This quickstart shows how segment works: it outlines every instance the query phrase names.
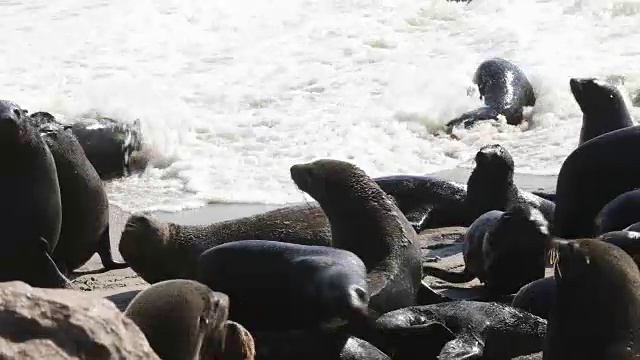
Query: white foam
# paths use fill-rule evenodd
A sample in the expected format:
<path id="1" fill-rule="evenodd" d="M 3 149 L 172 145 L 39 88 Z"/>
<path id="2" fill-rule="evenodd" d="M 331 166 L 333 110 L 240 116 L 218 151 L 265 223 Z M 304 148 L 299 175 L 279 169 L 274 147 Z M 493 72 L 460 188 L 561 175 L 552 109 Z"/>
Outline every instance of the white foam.
<path id="1" fill-rule="evenodd" d="M 14 100 L 32 112 L 43 110 L 69 117 L 93 113 L 130 122 L 139 117 L 146 144 L 155 156 L 145 175 L 109 184 L 110 200 L 131 210 L 174 210 L 217 202 L 297 203 L 306 199 L 289 178 L 289 165 L 326 156 L 354 162 L 373 176 L 396 174 L 421 174 L 462 165 L 470 168 L 474 154 L 483 144 L 500 143 L 513 155 L 518 173 L 556 174 L 563 160 L 578 143 L 582 115 L 569 90 L 568 78 L 624 76 L 626 92 L 640 89 L 640 2 L 625 0 L 474 0 L 470 4 L 432 0 L 282 0 L 274 1 L 140 0 L 131 2 L 99 0 L 36 0 L 0 2 L 2 43 L 0 75 L 3 91 L 1 98 Z M 531 122 L 518 127 L 486 123 L 469 130 L 456 131 L 459 141 L 433 134 L 449 120 L 482 104 L 474 90 L 467 96 L 474 70 L 481 61 L 498 55 L 519 64 L 531 80 L 539 100 L 527 115 Z M 635 107 L 631 115 L 640 116 Z"/>

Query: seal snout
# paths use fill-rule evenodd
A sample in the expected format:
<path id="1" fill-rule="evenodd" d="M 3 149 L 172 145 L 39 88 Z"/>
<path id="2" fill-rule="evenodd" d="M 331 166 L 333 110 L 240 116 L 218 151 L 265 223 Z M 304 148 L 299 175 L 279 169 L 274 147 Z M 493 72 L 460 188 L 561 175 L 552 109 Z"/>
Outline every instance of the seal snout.
<path id="1" fill-rule="evenodd" d="M 290 171 L 291 177 L 294 182 L 298 187 L 301 190 L 306 192 L 309 188 L 311 183 L 311 170 L 307 164 L 298 164 L 291 166 Z"/>
<path id="2" fill-rule="evenodd" d="M 498 165 L 507 167 L 513 169 L 514 167 L 514 163 L 512 158 L 508 152 L 501 145 L 497 144 L 493 144 L 491 145 L 487 145 L 481 148 L 477 153 L 475 159 L 477 166 L 492 166 Z"/>

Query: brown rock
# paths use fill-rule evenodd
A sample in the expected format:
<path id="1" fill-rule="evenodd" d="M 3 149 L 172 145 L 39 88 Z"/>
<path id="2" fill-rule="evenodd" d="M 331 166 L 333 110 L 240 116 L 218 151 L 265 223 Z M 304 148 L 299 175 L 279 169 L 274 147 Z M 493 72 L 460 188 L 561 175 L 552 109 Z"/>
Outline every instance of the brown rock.
<path id="1" fill-rule="evenodd" d="M 107 300 L 77 291 L 60 289 L 48 289 L 34 288 L 22 282 L 16 281 L 0 283 L 0 359 L 90 359 L 94 360 L 109 359 L 160 359 L 153 351 L 142 333 L 134 323 L 123 315 L 113 304 Z"/>

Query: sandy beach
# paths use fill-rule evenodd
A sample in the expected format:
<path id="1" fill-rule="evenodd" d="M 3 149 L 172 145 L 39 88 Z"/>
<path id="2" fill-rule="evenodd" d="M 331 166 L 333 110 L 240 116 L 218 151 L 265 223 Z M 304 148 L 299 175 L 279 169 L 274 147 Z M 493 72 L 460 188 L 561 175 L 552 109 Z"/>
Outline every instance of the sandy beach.
<path id="1" fill-rule="evenodd" d="M 255 214 L 281 207 L 281 205 L 249 204 L 212 204 L 205 207 L 173 213 L 155 212 L 150 215 L 159 220 L 188 225 L 202 225 Z M 99 296 L 105 297 L 125 293 L 132 293 L 149 285 L 129 268 L 120 270 L 115 270 L 99 274 L 82 275 L 75 278 L 74 282 L 83 290 L 92 292 Z M 423 253 L 430 255 L 437 255 L 442 259 L 438 261 L 438 266 L 449 268 L 461 268 L 463 264 L 460 249 L 455 242 L 459 234 L 463 233 L 463 228 L 449 228 L 452 236 L 434 237 L 432 231 L 423 232 L 421 238 L 427 239 L 423 245 Z M 556 182 L 556 176 L 537 176 L 516 174 L 515 179 L 517 185 L 522 189 L 530 191 L 554 191 Z M 118 251 L 119 239 L 125 223 L 130 214 L 114 206 L 110 206 L 110 227 L 112 250 L 116 260 L 123 260 Z M 455 169 L 433 174 L 440 177 L 454 181 L 465 183 L 469 175 L 470 169 Z M 433 286 L 436 290 L 445 292 L 448 296 L 455 296 L 455 289 L 433 278 L 426 278 L 426 282 Z M 100 269 L 102 265 L 98 256 L 94 255 L 87 264 L 77 271 L 81 272 Z M 453 245 L 448 247 L 436 246 L 431 247 L 434 242 L 447 242 Z M 464 286 L 473 286 L 478 285 L 476 280 Z"/>

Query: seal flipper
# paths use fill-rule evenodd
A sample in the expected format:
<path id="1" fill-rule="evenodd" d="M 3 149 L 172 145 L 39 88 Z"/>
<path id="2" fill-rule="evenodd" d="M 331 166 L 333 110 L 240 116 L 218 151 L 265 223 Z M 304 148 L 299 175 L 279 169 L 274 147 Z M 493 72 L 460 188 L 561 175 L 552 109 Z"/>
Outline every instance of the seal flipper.
<path id="1" fill-rule="evenodd" d="M 451 283 L 465 283 L 470 281 L 476 278 L 474 274 L 467 271 L 466 267 L 462 272 L 456 272 L 450 271 L 435 267 L 427 266 L 423 266 L 423 271 L 424 275 L 428 275 L 433 276 Z"/>
<path id="2" fill-rule="evenodd" d="M 456 338 L 446 343 L 438 357 L 440 359 L 461 360 L 480 359 L 482 358 L 484 349 L 484 343 L 477 337 L 473 334 L 463 333 Z"/>
<path id="3" fill-rule="evenodd" d="M 447 297 L 434 291 L 433 289 L 423 281 L 422 281 L 419 289 L 418 290 L 417 299 L 418 305 L 428 305 L 433 304 L 453 301 L 453 299 Z"/>
<path id="4" fill-rule="evenodd" d="M 97 252 L 100 258 L 103 265 L 105 271 L 117 269 L 121 269 L 129 267 L 128 263 L 116 262 L 113 258 L 113 256 L 111 251 L 111 247 L 109 229 L 108 224 L 98 242 L 98 247 Z"/>
<path id="5" fill-rule="evenodd" d="M 476 122 L 486 120 L 497 120 L 499 113 L 495 110 L 491 108 L 487 107 L 482 107 L 477 109 L 467 112 L 463 114 L 457 118 L 450 121 L 445 125 L 446 133 L 451 134 L 454 127 L 458 126 L 462 124 L 466 130 L 467 129 L 475 124 Z"/>

